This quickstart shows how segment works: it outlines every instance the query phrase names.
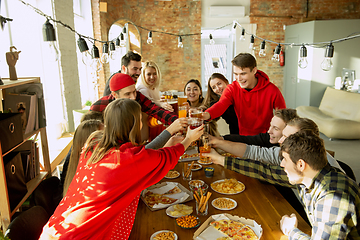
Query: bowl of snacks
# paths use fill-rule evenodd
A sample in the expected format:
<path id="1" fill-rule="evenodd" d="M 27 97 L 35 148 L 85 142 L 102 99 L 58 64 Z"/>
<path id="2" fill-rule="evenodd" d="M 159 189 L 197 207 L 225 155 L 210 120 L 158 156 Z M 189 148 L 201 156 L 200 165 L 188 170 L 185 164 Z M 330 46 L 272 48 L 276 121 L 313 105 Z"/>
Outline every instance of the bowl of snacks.
<path id="1" fill-rule="evenodd" d="M 205 195 L 207 193 L 209 186 L 201 180 L 193 180 L 189 182 L 189 187 L 192 193 L 195 194 L 200 195 L 198 196 Z M 194 183 L 193 181 L 200 181 L 203 183 L 197 182 L 196 184 L 196 182 Z"/>
<path id="2" fill-rule="evenodd" d="M 176 218 L 184 216 L 189 215 L 193 212 L 193 207 L 185 205 L 186 204 L 176 204 L 171 206 L 166 209 L 166 213 L 168 216 Z"/>
<path id="3" fill-rule="evenodd" d="M 200 186 L 204 185 L 204 181 L 202 180 L 192 180 L 190 181 L 189 182 L 189 186 L 192 187 L 202 187 Z"/>
<path id="4" fill-rule="evenodd" d="M 186 215 L 188 216 L 184 216 L 177 218 L 176 219 L 176 224 L 182 228 L 189 229 L 195 228 L 199 226 L 200 224 L 200 219 L 198 217 L 191 215 Z"/>

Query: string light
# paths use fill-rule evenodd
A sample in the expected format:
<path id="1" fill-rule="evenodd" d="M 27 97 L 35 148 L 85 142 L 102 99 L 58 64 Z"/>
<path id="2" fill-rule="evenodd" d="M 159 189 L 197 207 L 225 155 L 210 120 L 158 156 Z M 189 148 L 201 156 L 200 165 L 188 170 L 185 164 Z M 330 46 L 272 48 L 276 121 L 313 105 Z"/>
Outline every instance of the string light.
<path id="1" fill-rule="evenodd" d="M 265 52 L 266 44 L 265 40 L 264 39 L 260 45 L 260 49 L 259 54 L 260 57 L 265 57 L 266 55 L 266 50 Z"/>
<path id="2" fill-rule="evenodd" d="M 90 65 L 91 61 L 91 55 L 89 51 L 89 49 L 85 40 L 80 36 L 77 42 L 79 49 L 82 54 L 82 62 L 86 65 Z"/>
<path id="3" fill-rule="evenodd" d="M 122 32 L 120 35 L 120 47 L 125 47 L 126 45 L 125 38 L 124 40 L 124 35 Z"/>
<path id="4" fill-rule="evenodd" d="M 93 60 L 91 66 L 92 68 L 98 72 L 101 70 L 101 66 L 99 50 L 95 45 L 94 43 L 92 49 L 91 53 L 92 51 L 92 56 Z"/>
<path id="5" fill-rule="evenodd" d="M 302 47 L 301 45 L 300 52 L 300 59 L 298 63 L 299 68 L 304 69 L 306 68 L 308 64 L 307 59 L 307 50 L 304 44 Z"/>
<path id="6" fill-rule="evenodd" d="M 215 43 L 215 42 L 213 38 L 212 34 L 209 35 L 210 41 L 210 45 L 214 45 Z"/>
<path id="7" fill-rule="evenodd" d="M 34 7 L 30 4 L 25 2 L 22 0 L 17 0 L 25 5 L 33 9 L 37 13 L 43 16 L 48 20 L 50 20 L 68 29 L 73 32 L 79 36 L 78 42 L 78 46 L 82 55 L 82 60 L 86 65 L 86 60 L 90 54 L 88 52 L 88 48 L 84 38 L 88 39 L 89 41 L 96 42 L 104 43 L 109 42 L 96 39 L 89 36 L 85 36 L 81 34 L 76 31 L 69 25 L 62 22 L 62 21 L 51 18 L 51 16 L 47 15 L 39 9 Z M 325 58 L 322 64 L 322 68 L 327 71 L 332 68 L 332 59 L 334 51 L 334 47 L 332 44 L 360 37 L 360 33 L 355 33 L 346 37 L 330 41 L 331 42 L 323 42 L 309 43 L 306 45 L 314 47 L 317 45 L 321 45 L 328 44 L 325 54 Z M 271 59 L 277 59 L 278 55 L 276 55 L 278 51 L 277 50 L 279 47 L 279 54 L 281 50 L 281 44 L 287 47 L 299 46 L 299 47 L 304 45 L 304 43 L 278 43 L 270 40 L 266 40 L 262 38 L 255 35 L 252 36 L 269 43 L 278 44 L 275 50 L 274 55 Z M 161 31 L 148 29 L 133 23 L 132 24 L 137 27 L 145 30 L 179 37 L 178 47 L 183 47 L 182 40 L 182 36 L 188 36 L 201 35 L 201 33 L 192 33 L 184 34 L 180 35 Z M 116 48 L 126 45 L 124 40 L 124 34 L 127 32 L 126 27 L 128 23 L 127 22 L 123 29 L 122 33 L 116 38 L 110 41 L 115 41 Z M 233 24 L 233 29 L 236 29 L 237 26 L 241 27 L 242 33 L 240 38 L 241 42 L 245 40 L 245 30 L 236 20 L 219 28 L 214 29 L 217 30 L 222 29 Z M 5 19 L 10 21 L 13 19 Z"/>
<path id="8" fill-rule="evenodd" d="M 153 42 L 152 39 L 152 32 L 151 30 L 148 34 L 148 36 L 147 43 L 150 44 Z"/>
<path id="9" fill-rule="evenodd" d="M 49 21 L 49 19 L 48 18 L 43 26 L 43 39 L 46 43 L 47 41 L 48 48 L 51 56 L 53 56 L 56 62 L 59 58 L 59 52 L 55 44 L 56 44 L 56 38 L 55 31 L 53 26 Z"/>
<path id="10" fill-rule="evenodd" d="M 279 55 L 281 51 L 281 46 L 282 45 L 278 44 L 275 49 L 274 54 L 272 58 L 273 61 L 275 61 L 279 62 L 280 58 L 279 60 Z"/>
<path id="11" fill-rule="evenodd" d="M 250 50 L 254 49 L 254 39 L 255 39 L 253 35 L 252 35 L 250 39 L 250 42 L 249 49 L 252 49 Z"/>
<path id="12" fill-rule="evenodd" d="M 245 30 L 246 29 L 242 28 L 242 32 L 239 40 L 241 41 L 245 41 Z"/>
<path id="13" fill-rule="evenodd" d="M 109 47 L 108 43 L 104 43 L 103 46 L 103 50 L 101 58 L 101 62 L 104 63 L 104 64 L 109 62 Z"/>
<path id="14" fill-rule="evenodd" d="M 178 48 L 183 48 L 183 45 L 182 38 L 180 35 L 178 38 Z"/>
<path id="15" fill-rule="evenodd" d="M 333 47 L 332 43 L 331 41 L 329 45 L 327 45 L 325 52 L 325 57 L 322 63 L 321 64 L 321 68 L 325 71 L 330 71 L 332 68 L 333 67 L 332 60 L 334 52 L 334 45 Z"/>
<path id="16" fill-rule="evenodd" d="M 116 56 L 116 48 L 114 42 L 110 42 L 110 52 L 109 56 L 110 54 L 110 59 L 115 60 Z"/>
<path id="17" fill-rule="evenodd" d="M 120 47 L 120 42 L 121 42 L 119 37 L 117 37 L 116 40 L 115 44 L 117 49 L 121 48 Z"/>

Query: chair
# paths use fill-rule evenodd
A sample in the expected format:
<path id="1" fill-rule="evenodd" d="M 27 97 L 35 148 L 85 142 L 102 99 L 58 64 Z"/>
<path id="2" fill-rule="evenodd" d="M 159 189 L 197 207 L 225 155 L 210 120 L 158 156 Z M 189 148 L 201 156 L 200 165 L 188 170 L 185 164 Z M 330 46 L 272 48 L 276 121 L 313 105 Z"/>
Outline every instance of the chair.
<path id="1" fill-rule="evenodd" d="M 35 206 L 18 215 L 9 225 L 7 230 L 4 236 L 14 240 L 38 240 L 41 234 L 43 227 L 47 222 L 49 218 L 48 214 L 44 208 L 40 206 Z"/>
<path id="2" fill-rule="evenodd" d="M 38 206 L 42 206 L 45 209 L 49 216 L 51 216 L 55 210 L 62 198 L 62 186 L 58 177 L 53 176 L 41 182 L 38 187 L 37 187 L 33 193 L 33 198 L 34 204 Z"/>
<path id="3" fill-rule="evenodd" d="M 356 178 L 354 173 L 350 166 L 343 162 L 339 160 L 336 160 L 339 164 L 341 168 L 345 171 L 346 175 L 352 179 L 356 182 Z"/>

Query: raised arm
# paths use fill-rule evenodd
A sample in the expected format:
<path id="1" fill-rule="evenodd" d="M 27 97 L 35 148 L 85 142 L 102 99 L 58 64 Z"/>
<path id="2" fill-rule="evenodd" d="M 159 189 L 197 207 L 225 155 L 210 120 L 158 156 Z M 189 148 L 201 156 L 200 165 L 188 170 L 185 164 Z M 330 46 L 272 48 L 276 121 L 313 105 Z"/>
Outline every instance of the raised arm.
<path id="1" fill-rule="evenodd" d="M 225 140 L 222 140 L 218 138 L 211 136 L 210 137 L 210 143 L 212 146 L 213 147 L 219 148 L 225 151 L 226 152 L 239 157 L 243 157 L 245 153 L 247 146 L 246 144 L 238 142 L 233 142 Z"/>
<path id="2" fill-rule="evenodd" d="M 167 125 L 169 125 L 177 119 L 178 117 L 177 115 L 158 106 L 141 93 L 137 91 L 137 95 L 136 100 L 141 106 L 141 110 L 147 114 L 157 119 L 163 123 Z"/>

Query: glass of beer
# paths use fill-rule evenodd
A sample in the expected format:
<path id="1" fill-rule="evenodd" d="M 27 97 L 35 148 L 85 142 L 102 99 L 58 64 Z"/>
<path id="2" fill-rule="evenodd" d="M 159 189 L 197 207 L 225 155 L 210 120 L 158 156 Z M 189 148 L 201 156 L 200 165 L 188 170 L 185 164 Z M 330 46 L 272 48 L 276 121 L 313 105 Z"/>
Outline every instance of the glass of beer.
<path id="1" fill-rule="evenodd" d="M 186 104 L 184 105 L 187 101 L 187 97 L 185 96 L 181 96 L 179 95 L 177 99 L 178 107 L 178 114 L 179 118 L 183 118 L 187 116 L 187 108 Z"/>
<path id="2" fill-rule="evenodd" d="M 177 116 L 178 114 L 178 98 L 175 97 L 177 96 L 173 96 L 173 97 L 167 100 L 168 104 L 169 104 L 173 107 L 174 111 L 173 111 Z"/>
<path id="3" fill-rule="evenodd" d="M 202 153 L 210 153 L 211 149 L 211 147 L 209 143 L 209 139 L 207 135 L 202 135 L 200 139 L 199 146 L 199 148 L 200 162 L 205 163 L 210 163 L 210 159 L 211 158 L 202 156 Z"/>
<path id="4" fill-rule="evenodd" d="M 202 113 L 202 109 L 200 108 L 190 108 L 189 111 L 189 124 L 191 129 L 194 129 L 202 125 L 203 124 Z"/>

